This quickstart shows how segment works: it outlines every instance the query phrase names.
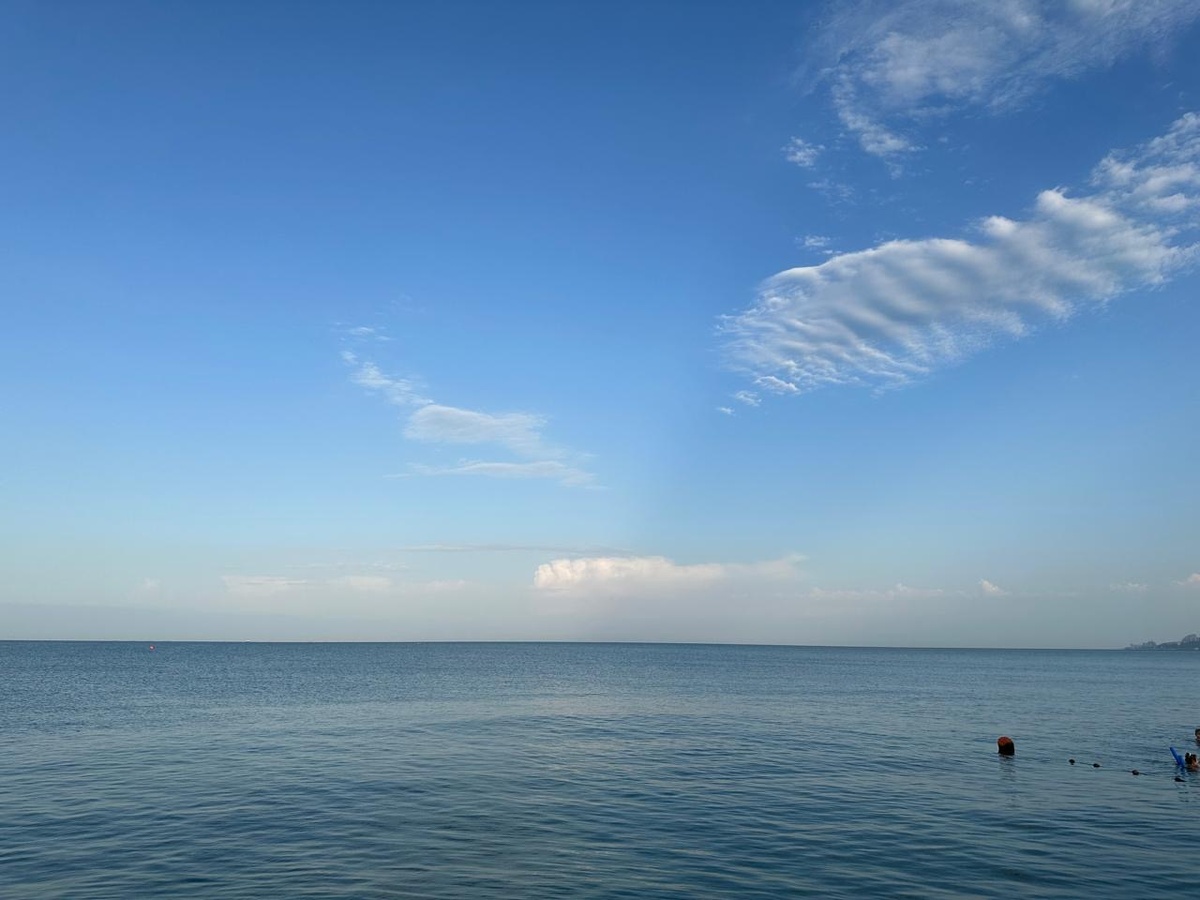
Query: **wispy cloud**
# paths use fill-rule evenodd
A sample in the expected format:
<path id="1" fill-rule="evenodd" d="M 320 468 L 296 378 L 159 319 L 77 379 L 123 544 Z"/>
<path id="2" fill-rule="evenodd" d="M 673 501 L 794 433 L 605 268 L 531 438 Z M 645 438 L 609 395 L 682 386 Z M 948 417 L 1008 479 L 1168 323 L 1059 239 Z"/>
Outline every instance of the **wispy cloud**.
<path id="1" fill-rule="evenodd" d="M 834 206 L 845 206 L 851 204 L 856 199 L 856 191 L 852 186 L 846 183 L 829 178 L 821 178 L 808 183 L 808 187 L 823 196 L 828 203 Z"/>
<path id="2" fill-rule="evenodd" d="M 1186 578 L 1175 582 L 1176 585 L 1194 589 L 1200 589 L 1200 572 L 1193 573 Z"/>
<path id="3" fill-rule="evenodd" d="M 229 574 L 220 577 L 227 592 L 232 595 L 251 597 L 267 597 L 303 591 L 322 590 L 338 590 L 376 593 L 390 590 L 396 585 L 392 577 L 370 574 L 349 574 L 326 578 L 298 578 L 286 576 L 257 574 L 253 575 Z"/>
<path id="4" fill-rule="evenodd" d="M 387 477 L 407 477 L 411 475 L 442 476 L 451 475 L 469 475 L 519 479 L 552 479 L 569 486 L 589 486 L 594 484 L 596 478 L 590 473 L 555 460 L 542 460 L 527 462 L 502 462 L 464 461 L 448 466 L 432 466 L 413 463 L 409 473 L 401 473 Z"/>
<path id="5" fill-rule="evenodd" d="M 372 326 L 368 326 L 358 325 L 344 328 L 344 334 L 348 337 L 358 340 L 369 340 L 381 342 L 390 342 L 392 339 L 383 328 Z"/>
<path id="6" fill-rule="evenodd" d="M 413 553 L 525 553 L 532 552 L 580 555 L 603 554 L 612 554 L 620 552 L 612 548 L 596 547 L 575 547 L 559 545 L 526 544 L 512 543 L 478 543 L 456 544 L 425 544 L 405 546 L 397 548 L 398 552 Z"/>
<path id="7" fill-rule="evenodd" d="M 549 479 L 566 486 L 594 485 L 595 476 L 583 468 L 583 455 L 547 442 L 542 433 L 549 421 L 543 416 L 526 412 L 491 413 L 440 404 L 427 397 L 418 378 L 387 375 L 379 366 L 351 351 L 343 351 L 342 359 L 351 369 L 351 381 L 394 406 L 409 410 L 403 434 L 411 441 L 429 444 L 493 444 L 522 458 L 518 460 L 494 460 L 462 461 L 452 465 L 411 464 L 407 475 L 480 475 L 500 478 Z"/>
<path id="8" fill-rule="evenodd" d="M 524 413 L 491 414 L 430 403 L 415 411 L 410 418 L 405 429 L 405 437 L 417 441 L 467 444 L 496 443 L 524 456 L 539 457 L 554 457 L 560 455 L 560 451 L 547 445 L 540 434 L 546 423 L 545 417 Z"/>
<path id="9" fill-rule="evenodd" d="M 1195 247 L 1187 242 L 1200 217 L 1200 115 L 1180 117 L 1167 134 L 1130 152 L 1109 154 L 1091 174 L 1092 194 L 1072 198 L 1062 188 L 1043 191 L 1024 221 L 992 216 L 977 224 L 974 237 L 890 241 L 868 250 L 835 255 L 820 265 L 790 269 L 766 280 L 753 307 L 722 322 L 729 360 L 761 389 L 779 393 L 805 392 L 826 385 L 854 384 L 882 388 L 906 384 L 982 350 L 999 338 L 1018 339 L 1043 322 L 1067 320 L 1086 304 L 1102 303 L 1126 291 L 1158 284 L 1195 258 Z"/>
<path id="10" fill-rule="evenodd" d="M 357 574 L 355 575 L 345 575 L 330 579 L 327 583 L 330 586 L 344 588 L 349 590 L 376 593 L 389 591 L 394 587 L 395 583 L 392 578 L 386 576 Z"/>
<path id="11" fill-rule="evenodd" d="M 356 354 L 343 350 L 342 357 L 343 361 L 354 368 L 351 377 L 351 381 L 369 391 L 380 394 L 387 402 L 397 406 L 420 406 L 433 402 L 421 395 L 419 384 L 415 378 L 399 378 L 386 375 L 371 361 L 360 361 Z"/>
<path id="12" fill-rule="evenodd" d="M 315 583 L 311 580 L 272 575 L 225 575 L 220 578 L 227 592 L 233 595 L 260 597 L 272 596 L 312 586 Z"/>
<path id="13" fill-rule="evenodd" d="M 906 0 L 885 4 L 867 1 L 844 4 L 814 38 L 808 50 L 807 80 L 826 83 L 840 121 L 868 153 L 892 160 L 917 148 L 902 128 L 928 118 L 968 107 L 998 110 L 1017 108 L 1053 80 L 1074 78 L 1139 52 L 1160 50 L 1200 16 L 1200 6 L 1191 0 L 1068 0 L 1051 3 L 1035 0 L 980 2 L 976 0 Z"/>
<path id="14" fill-rule="evenodd" d="M 806 169 L 813 168 L 816 164 L 824 147 L 818 144 L 812 143 L 798 137 L 793 137 L 783 149 L 785 159 L 789 162 Z"/>
<path id="15" fill-rule="evenodd" d="M 1139 594 L 1146 593 L 1150 587 L 1147 584 L 1134 582 L 1124 582 L 1122 583 L 1114 583 L 1109 585 L 1109 590 L 1118 593 L 1134 593 Z"/>
<path id="16" fill-rule="evenodd" d="M 394 572 L 403 570 L 407 568 L 405 564 L 387 560 L 379 560 L 368 562 L 345 560 L 339 560 L 331 562 L 313 561 L 288 566 L 288 570 L 319 571 L 341 571 Z"/>
<path id="17" fill-rule="evenodd" d="M 994 583 L 986 579 L 979 580 L 979 588 L 985 595 L 994 596 L 1002 596 L 1007 594 L 1008 592 Z"/>

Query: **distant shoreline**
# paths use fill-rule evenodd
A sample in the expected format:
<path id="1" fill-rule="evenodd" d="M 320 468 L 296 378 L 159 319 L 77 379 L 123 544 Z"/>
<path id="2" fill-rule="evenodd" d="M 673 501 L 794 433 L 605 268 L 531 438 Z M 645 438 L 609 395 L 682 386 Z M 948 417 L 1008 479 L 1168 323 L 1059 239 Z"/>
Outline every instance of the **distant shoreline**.
<path id="1" fill-rule="evenodd" d="M 1200 635 L 1190 634 L 1178 640 L 1159 643 L 1151 640 L 1141 644 L 1132 644 L 1124 649 L 1130 650 L 1166 650 L 1175 651 L 1200 650 Z"/>

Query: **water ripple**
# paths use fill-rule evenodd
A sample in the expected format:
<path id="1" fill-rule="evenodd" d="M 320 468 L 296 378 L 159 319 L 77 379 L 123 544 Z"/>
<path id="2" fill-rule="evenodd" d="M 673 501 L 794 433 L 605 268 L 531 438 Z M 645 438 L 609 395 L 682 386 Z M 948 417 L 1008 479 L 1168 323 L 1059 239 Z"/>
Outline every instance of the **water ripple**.
<path id="1" fill-rule="evenodd" d="M 583 897 L 1137 897 L 1189 891 L 1194 880 L 1190 832 L 1178 824 L 1200 795 L 1196 775 L 1176 784 L 1166 745 L 1191 733 L 1189 704 L 1172 686 L 1193 681 L 1198 662 L 1183 654 L 946 652 L 602 645 L 161 645 L 0 643 L 0 785 L 0 895 L 19 897 Z M 997 759 L 992 741 L 1002 731 L 1018 739 L 1018 757 Z"/>

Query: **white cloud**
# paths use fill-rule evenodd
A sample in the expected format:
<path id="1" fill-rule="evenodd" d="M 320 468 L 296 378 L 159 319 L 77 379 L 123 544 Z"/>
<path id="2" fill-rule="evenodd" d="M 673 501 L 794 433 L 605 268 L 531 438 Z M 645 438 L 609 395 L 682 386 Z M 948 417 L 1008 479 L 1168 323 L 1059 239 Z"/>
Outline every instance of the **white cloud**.
<path id="1" fill-rule="evenodd" d="M 380 395 L 390 404 L 411 410 L 404 431 L 406 439 L 424 443 L 455 444 L 495 444 L 521 457 L 522 461 L 474 461 L 445 466 L 412 464 L 409 474 L 435 475 L 468 474 L 507 478 L 549 478 L 569 487 L 590 484 L 596 479 L 581 466 L 582 455 L 549 444 L 541 435 L 547 418 L 531 413 L 512 413 L 494 414 L 439 404 L 423 395 L 416 379 L 389 376 L 370 360 L 362 360 L 353 352 L 343 351 L 343 362 L 352 367 L 351 382 Z"/>
<path id="2" fill-rule="evenodd" d="M 273 596 L 308 587 L 314 583 L 309 580 L 270 575 L 223 575 L 221 579 L 227 592 L 234 595 L 258 597 Z"/>
<path id="3" fill-rule="evenodd" d="M 386 560 L 379 560 L 368 562 L 345 560 L 340 560 L 331 562 L 317 561 L 312 561 L 286 567 L 293 570 L 319 571 L 324 570 L 345 571 L 349 570 L 360 571 L 385 571 L 390 572 L 402 570 L 408 568 L 404 563 Z"/>
<path id="4" fill-rule="evenodd" d="M 363 592 L 376 593 L 390 591 L 394 586 L 394 582 L 390 577 L 374 575 L 360 575 L 345 575 L 330 579 L 326 583 L 331 587 Z"/>
<path id="5" fill-rule="evenodd" d="M 528 462 L 463 461 L 451 466 L 434 466 L 413 464 L 410 471 L 414 474 L 432 476 L 455 475 L 474 475 L 518 479 L 551 479 L 567 486 L 581 486 L 594 484 L 595 478 L 591 473 L 556 460 L 541 460 Z M 387 477 L 406 477 L 401 474 Z"/>
<path id="6" fill-rule="evenodd" d="M 835 255 L 820 265 L 789 269 L 763 282 L 757 302 L 746 312 L 723 321 L 729 362 L 761 386 L 803 392 L 826 385 L 857 384 L 880 388 L 903 385 L 982 350 L 999 338 L 1018 339 L 1042 322 L 1068 319 L 1086 304 L 1102 303 L 1125 291 L 1158 284 L 1195 257 L 1195 247 L 1183 243 L 1184 231 L 1198 223 L 1186 218 L 1194 201 L 1200 206 L 1200 117 L 1190 114 L 1175 122 L 1168 134 L 1129 153 L 1110 153 L 1092 175 L 1095 193 L 1073 199 L 1060 189 L 1042 191 L 1029 217 L 1020 221 L 994 216 L 979 222 L 974 239 L 946 238 L 890 241 L 868 250 Z M 1161 201 L 1170 196 L 1173 213 L 1165 219 Z"/>
<path id="7" fill-rule="evenodd" d="M 829 237 L 821 235 L 807 235 L 799 241 L 805 249 L 816 250 L 825 250 L 831 242 Z"/>
<path id="8" fill-rule="evenodd" d="M 554 560 L 538 567 L 534 576 L 534 586 L 540 590 L 597 590 L 609 593 L 616 591 L 644 591 L 648 589 L 675 589 L 706 585 L 737 578 L 755 578 L 775 580 L 788 580 L 797 577 L 802 557 L 793 555 L 777 560 L 748 564 L 726 563 L 708 563 L 681 565 L 661 556 L 596 557 Z"/>
<path id="9" fill-rule="evenodd" d="M 829 588 L 813 587 L 808 590 L 806 596 L 815 601 L 833 601 L 839 603 L 854 603 L 888 601 L 894 601 L 900 599 L 930 599 L 962 596 L 961 592 L 952 592 L 939 588 L 920 588 L 898 583 L 892 587 L 885 589 Z"/>
<path id="10" fill-rule="evenodd" d="M 1175 582 L 1176 585 L 1191 588 L 1200 589 L 1200 572 L 1193 573 L 1185 579 Z"/>
<path id="11" fill-rule="evenodd" d="M 856 93 L 848 82 L 844 81 L 834 88 L 832 95 L 841 124 L 856 136 L 862 149 L 869 154 L 885 158 L 890 158 L 919 149 L 907 139 L 895 133 L 861 110 L 856 98 Z M 899 170 L 893 170 L 894 174 Z"/>
<path id="12" fill-rule="evenodd" d="M 799 389 L 792 383 L 781 379 L 772 375 L 765 375 L 755 378 L 755 385 L 771 392 L 783 394 L 792 393 L 797 393 Z"/>
<path id="13" fill-rule="evenodd" d="M 392 589 L 396 585 L 391 577 L 368 574 L 347 574 L 323 579 L 296 578 L 276 575 L 222 575 L 221 579 L 228 595 L 245 598 L 259 598 L 317 592 L 344 592 L 381 593 Z"/>
<path id="14" fill-rule="evenodd" d="M 824 149 L 823 145 L 815 144 L 804 140 L 798 137 L 793 137 L 783 149 L 786 160 L 802 168 L 814 168 L 821 153 Z"/>
<path id="15" fill-rule="evenodd" d="M 733 398 L 746 405 L 754 407 L 761 405 L 761 399 L 752 391 L 742 390 L 734 393 Z"/>
<path id="16" fill-rule="evenodd" d="M 511 413 L 495 415 L 436 404 L 430 404 L 414 411 L 405 429 L 405 437 L 418 441 L 474 444 L 481 443 L 497 443 L 522 455 L 538 457 L 557 456 L 558 452 L 546 446 L 540 432 L 546 421 L 543 417 L 525 413 Z"/>
<path id="17" fill-rule="evenodd" d="M 730 416 L 734 415 L 734 411 L 732 408 L 725 406 L 720 406 L 715 409 L 722 414 Z"/>
<path id="18" fill-rule="evenodd" d="M 810 584 L 800 556 L 790 555 L 777 559 L 747 563 L 701 562 L 685 564 L 660 556 L 611 556 L 554 559 L 535 569 L 532 602 L 542 615 L 571 624 L 575 636 L 593 639 L 631 639 L 709 640 L 802 643 L 845 643 L 862 637 L 862 624 L 869 621 L 876 630 L 873 641 L 895 644 L 895 627 L 915 615 L 930 622 L 963 615 L 980 606 L 978 591 L 915 587 L 901 583 L 885 588 L 821 587 Z M 914 645 L 922 639 L 907 637 Z"/>
<path id="19" fill-rule="evenodd" d="M 805 56 L 812 61 L 810 79 L 827 83 L 839 118 L 867 152 L 890 159 L 915 148 L 896 127 L 966 107 L 1000 110 L 1018 107 L 1054 79 L 1071 79 L 1139 52 L 1160 50 L 1200 15 L 1200 5 L 1191 0 L 1071 0 L 1049 3 L 1038 0 L 907 0 L 884 4 L 863 1 L 843 5 L 816 37 Z"/>
<path id="20" fill-rule="evenodd" d="M 363 341 L 370 340 L 381 342 L 388 342 L 392 340 L 385 332 L 382 328 L 370 326 L 354 326 L 345 328 L 345 333 L 348 337 Z"/>
<path id="21" fill-rule="evenodd" d="M 823 178 L 807 183 L 808 187 L 824 196 L 827 202 L 836 206 L 850 204 L 855 198 L 855 189 L 848 184 L 828 178 Z"/>
<path id="22" fill-rule="evenodd" d="M 1118 593 L 1146 593 L 1149 586 L 1143 583 L 1127 582 L 1122 583 L 1114 583 L 1109 585 L 1109 590 Z"/>
<path id="23" fill-rule="evenodd" d="M 540 544 L 480 543 L 476 544 L 425 544 L 404 546 L 397 548 L 400 552 L 411 553 L 526 553 L 530 552 L 572 554 L 583 555 L 618 552 L 610 548 L 557 546 Z"/>
<path id="24" fill-rule="evenodd" d="M 985 594 L 991 596 L 1003 596 L 1009 593 L 997 585 L 985 579 L 979 580 L 979 589 Z"/>
<path id="25" fill-rule="evenodd" d="M 350 377 L 352 382 L 370 391 L 379 393 L 391 404 L 399 406 L 421 406 L 432 402 L 421 395 L 418 384 L 414 379 L 398 378 L 385 375 L 374 363 L 368 361 L 360 362 L 355 354 L 346 351 L 342 353 L 343 360 L 348 364 L 357 367 Z"/>

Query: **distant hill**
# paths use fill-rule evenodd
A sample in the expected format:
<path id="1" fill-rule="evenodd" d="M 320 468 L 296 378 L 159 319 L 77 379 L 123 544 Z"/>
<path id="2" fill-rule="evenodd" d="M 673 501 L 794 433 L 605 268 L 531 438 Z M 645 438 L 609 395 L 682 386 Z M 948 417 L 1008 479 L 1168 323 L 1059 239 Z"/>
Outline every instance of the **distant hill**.
<path id="1" fill-rule="evenodd" d="M 1179 640 L 1160 643 L 1149 641 L 1139 644 L 1131 644 L 1125 649 L 1132 650 L 1200 650 L 1200 635 L 1194 634 L 1189 634 Z"/>

